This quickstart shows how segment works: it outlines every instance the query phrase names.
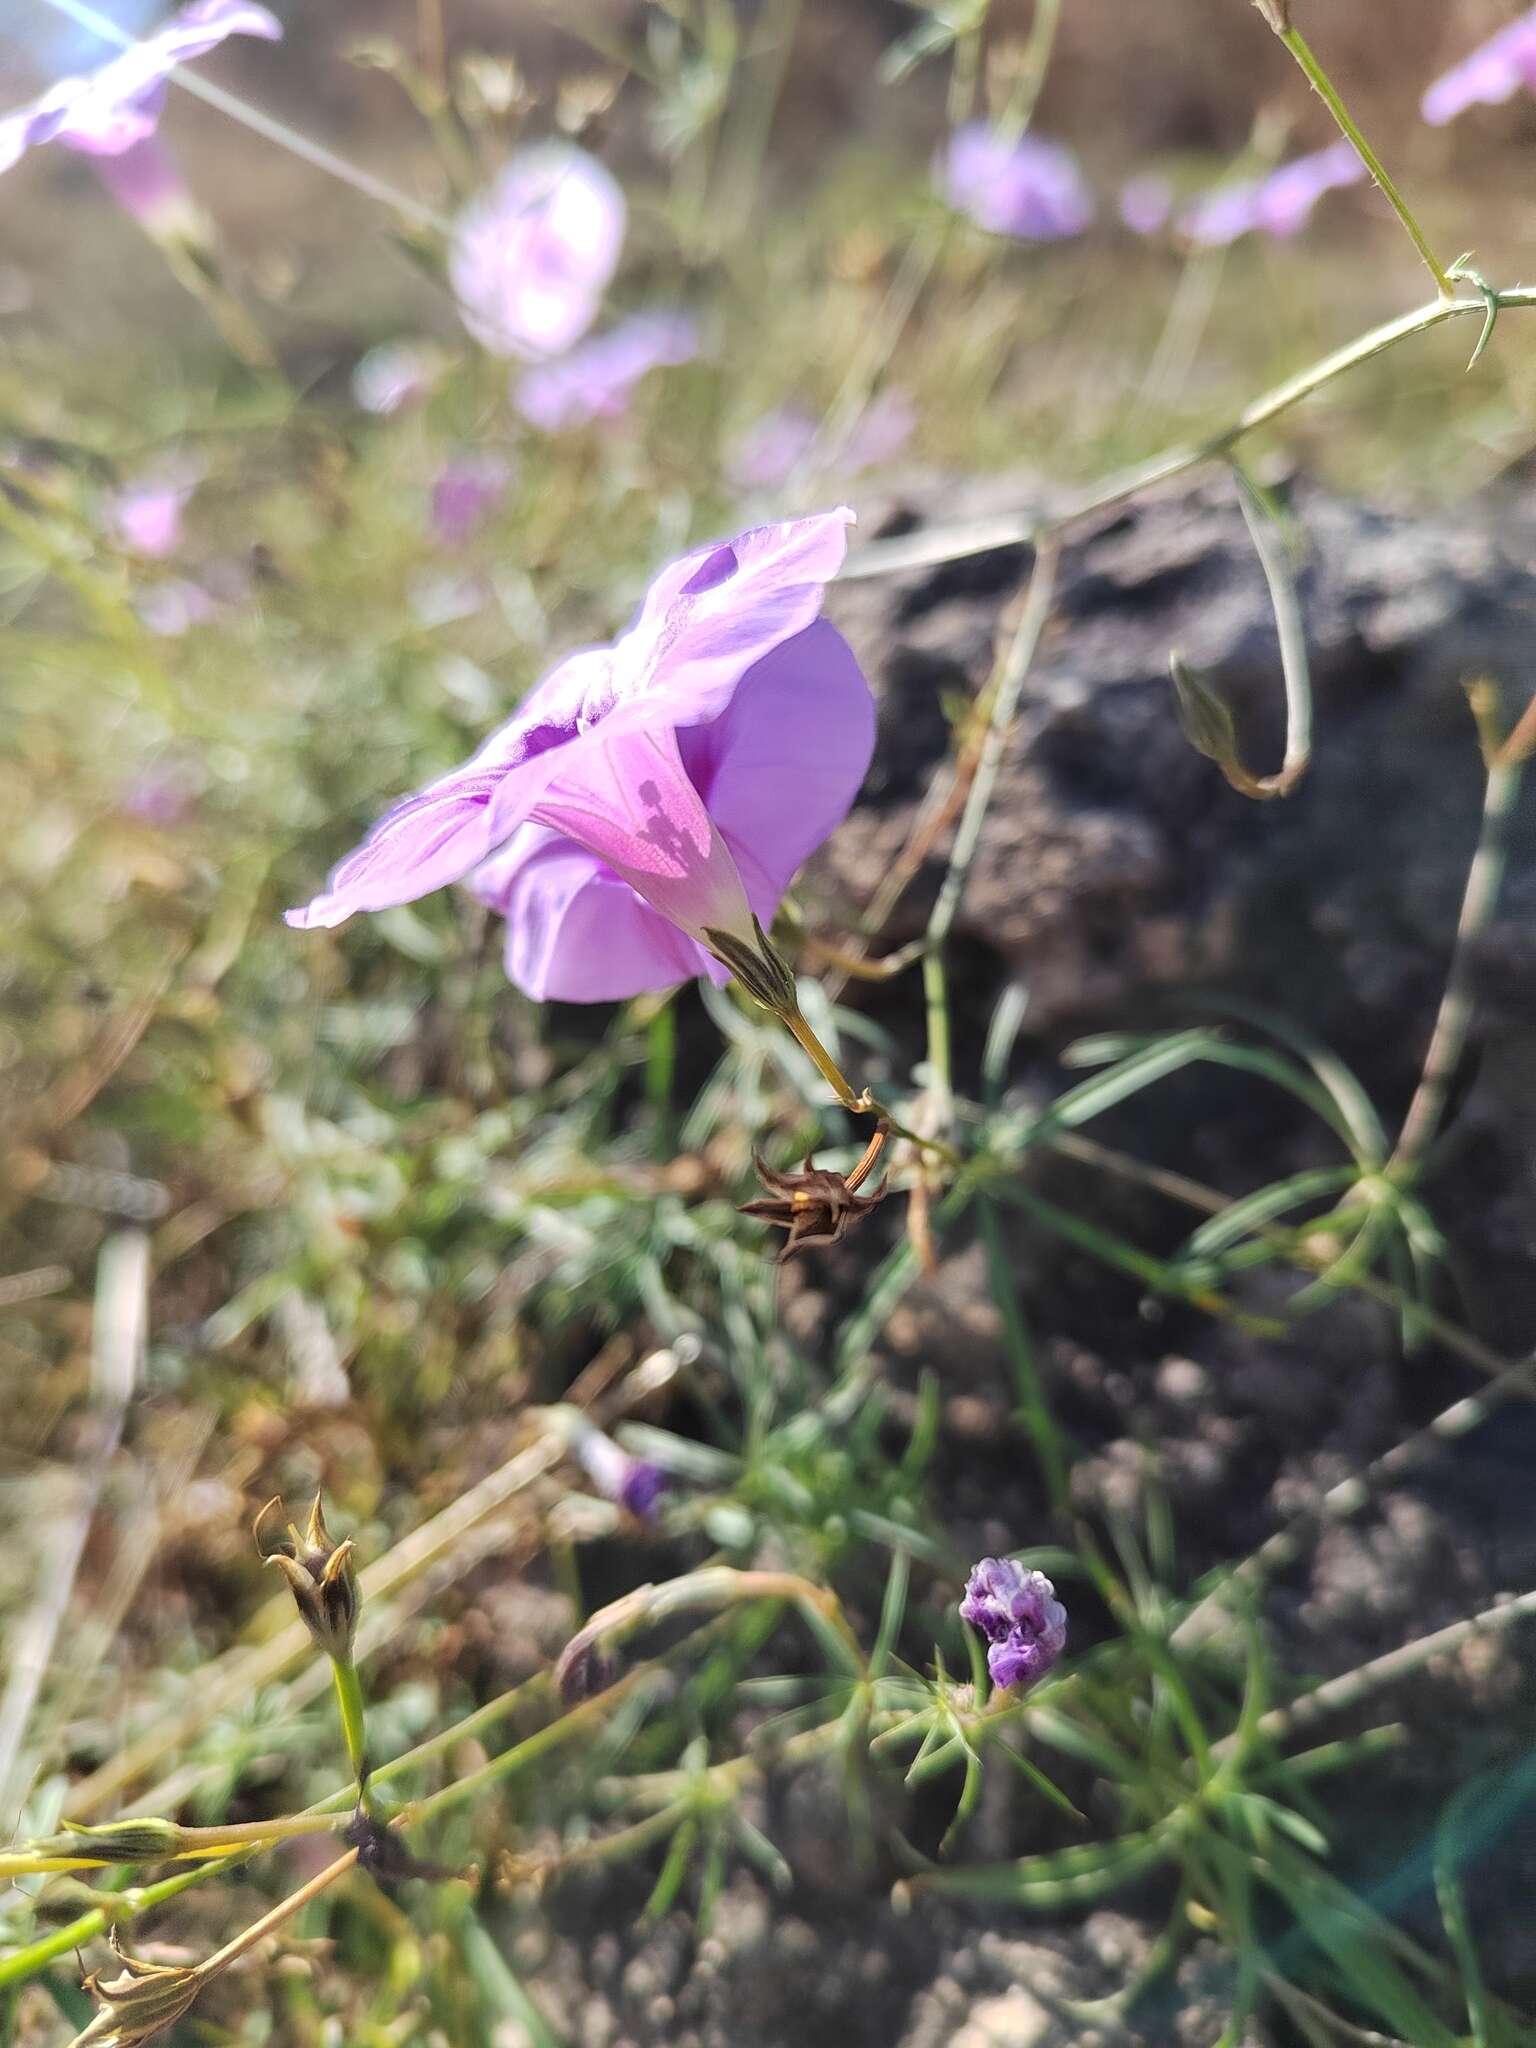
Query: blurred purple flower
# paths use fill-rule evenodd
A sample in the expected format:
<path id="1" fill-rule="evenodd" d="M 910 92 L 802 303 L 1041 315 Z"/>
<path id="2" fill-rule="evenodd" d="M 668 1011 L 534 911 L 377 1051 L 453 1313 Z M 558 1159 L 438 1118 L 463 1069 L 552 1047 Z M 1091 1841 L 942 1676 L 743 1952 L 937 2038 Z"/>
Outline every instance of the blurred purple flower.
<path id="1" fill-rule="evenodd" d="M 1367 168 L 1350 142 L 1343 140 L 1295 160 L 1262 177 L 1220 187 L 1192 204 L 1178 216 L 1177 227 L 1190 242 L 1201 247 L 1226 246 L 1248 232 L 1261 231 L 1281 240 L 1295 236 L 1306 225 L 1315 206 L 1327 191 L 1356 184 L 1368 177 Z"/>
<path id="2" fill-rule="evenodd" d="M 986 1558 L 972 1569 L 960 1608 L 961 1617 L 987 1639 L 987 1665 L 995 1686 L 1023 1690 L 1045 1676 L 1060 1658 L 1067 1639 L 1067 1613 L 1055 1596 L 1054 1585 L 1045 1575 L 1008 1558 Z"/>
<path id="3" fill-rule="evenodd" d="M 1026 133 L 1014 137 L 976 121 L 954 132 L 938 170 L 947 201 L 986 230 L 1018 239 L 1041 241 L 1069 238 L 1083 232 L 1093 221 L 1096 203 L 1073 154 L 1063 146 Z"/>
<path id="4" fill-rule="evenodd" d="M 135 774 L 122 786 L 119 798 L 120 807 L 127 814 L 152 825 L 167 826 L 177 823 L 188 813 L 195 792 L 187 771 L 165 761 L 148 764 Z"/>
<path id="5" fill-rule="evenodd" d="M 637 383 L 653 369 L 688 362 L 698 354 L 700 345 L 697 323 L 687 314 L 652 311 L 634 314 L 602 336 L 582 344 L 562 356 L 528 369 L 516 381 L 513 399 L 524 417 L 547 434 L 623 415 Z"/>
<path id="6" fill-rule="evenodd" d="M 590 1425 L 575 1432 L 573 1446 L 575 1455 L 601 1494 L 641 1520 L 652 1518 L 660 1496 L 668 1484 L 667 1475 L 655 1463 L 632 1456 L 595 1426 Z"/>
<path id="7" fill-rule="evenodd" d="M 485 348 L 498 355 L 543 357 L 568 349 L 591 325 L 619 258 L 628 212 L 622 189 L 601 162 L 569 143 L 547 141 L 514 154 L 492 185 L 465 209 L 454 228 L 448 270 L 466 328 Z"/>
<path id="8" fill-rule="evenodd" d="M 1476 103 L 1504 103 L 1520 90 L 1536 93 L 1536 7 L 1532 9 L 1483 44 L 1429 87 L 1420 106 L 1425 121 L 1442 126 Z"/>
<path id="9" fill-rule="evenodd" d="M 839 465 L 854 474 L 894 459 L 909 439 L 917 423 L 916 407 L 909 394 L 900 387 L 888 387 L 873 399 L 856 422 L 839 459 Z"/>
<path id="10" fill-rule="evenodd" d="M 168 79 L 175 67 L 206 54 L 231 35 L 240 34 L 279 40 L 283 30 L 273 13 L 253 0 L 194 0 L 161 29 L 127 49 L 94 72 L 59 80 L 29 105 L 0 119 L 0 173 L 8 169 L 30 148 L 55 139 L 73 149 L 96 156 L 117 156 L 154 134 L 165 100 Z"/>
<path id="11" fill-rule="evenodd" d="M 1173 209 L 1173 187 L 1168 179 L 1155 172 L 1131 177 L 1121 188 L 1118 203 L 1119 216 L 1123 224 L 1135 234 L 1146 237 L 1157 235 L 1167 226 Z"/>
<path id="12" fill-rule="evenodd" d="M 182 513 L 198 481 L 195 469 L 183 464 L 130 481 L 113 497 L 108 509 L 108 522 L 118 543 L 147 559 L 163 559 L 174 553 L 182 537 Z"/>
<path id="13" fill-rule="evenodd" d="M 822 425 L 806 408 L 791 404 L 775 409 L 755 422 L 738 440 L 726 464 L 729 481 L 739 490 L 774 490 L 786 483 L 811 454 Z M 874 398 L 856 422 L 841 451 L 831 451 L 841 474 L 853 475 L 892 459 L 908 441 L 916 423 L 916 409 L 909 395 L 899 387 L 889 387 Z"/>
<path id="14" fill-rule="evenodd" d="M 351 380 L 353 396 L 360 408 L 384 416 L 423 403 L 443 372 L 442 355 L 427 344 L 405 341 L 381 343 L 367 351 L 355 366 Z"/>
<path id="15" fill-rule="evenodd" d="M 430 521 L 435 538 L 446 547 L 462 546 L 504 496 L 512 473 L 508 462 L 494 454 L 485 453 L 462 456 L 444 465 L 432 488 Z"/>
<path id="16" fill-rule="evenodd" d="M 136 601 L 137 613 L 147 630 L 164 637 L 181 637 L 194 626 L 207 623 L 217 614 L 218 606 L 213 596 L 201 585 L 186 579 L 173 579 L 153 585 L 144 591 Z"/>
<path id="17" fill-rule="evenodd" d="M 758 528 L 688 555 L 656 577 L 632 626 L 611 646 L 582 650 L 562 661 L 472 759 L 398 805 L 333 872 L 327 890 L 287 918 L 297 928 L 335 927 L 356 911 L 385 909 L 460 879 L 507 919 L 506 965 L 510 979 L 535 1000 L 612 1001 L 705 974 L 726 978 L 704 935 L 712 928 L 755 948 L 754 918 L 770 920 L 793 873 L 844 817 L 866 771 L 873 745 L 873 699 L 849 646 L 819 615 L 825 585 L 842 565 L 851 513 L 842 510 Z"/>
<path id="18" fill-rule="evenodd" d="M 773 409 L 753 423 L 742 435 L 728 457 L 727 473 L 731 482 L 738 490 L 773 489 L 783 485 L 807 457 L 819 432 L 817 417 L 801 406 L 790 404 Z"/>

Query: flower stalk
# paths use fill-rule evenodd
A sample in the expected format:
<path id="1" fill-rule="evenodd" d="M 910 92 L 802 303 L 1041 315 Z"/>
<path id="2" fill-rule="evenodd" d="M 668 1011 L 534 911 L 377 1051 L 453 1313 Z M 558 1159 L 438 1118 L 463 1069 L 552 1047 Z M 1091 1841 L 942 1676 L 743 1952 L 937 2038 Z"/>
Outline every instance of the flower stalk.
<path id="1" fill-rule="evenodd" d="M 1328 75 L 1300 32 L 1289 25 L 1285 11 L 1270 20 L 1281 40 L 1327 108 L 1340 130 L 1353 146 L 1395 213 L 1430 273 L 1443 300 L 1452 300 L 1455 295 L 1453 283 L 1428 242 L 1426 235 L 1388 172 L 1355 122 Z"/>

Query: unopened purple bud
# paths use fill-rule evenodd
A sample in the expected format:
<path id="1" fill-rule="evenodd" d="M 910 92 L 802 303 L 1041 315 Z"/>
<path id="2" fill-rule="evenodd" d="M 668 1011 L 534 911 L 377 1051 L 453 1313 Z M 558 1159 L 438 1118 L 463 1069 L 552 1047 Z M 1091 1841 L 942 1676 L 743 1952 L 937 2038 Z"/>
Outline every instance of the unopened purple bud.
<path id="1" fill-rule="evenodd" d="M 668 1480 L 660 1468 L 649 1461 L 632 1456 L 596 1427 L 589 1427 L 578 1434 L 574 1447 L 578 1459 L 601 1493 L 640 1519 L 651 1519 Z"/>
<path id="2" fill-rule="evenodd" d="M 1046 1575 L 1009 1558 L 981 1559 L 970 1575 L 960 1609 L 961 1617 L 986 1638 L 988 1670 L 998 1688 L 1024 1690 L 1045 1676 L 1060 1658 L 1067 1638 L 1067 1615 Z"/>

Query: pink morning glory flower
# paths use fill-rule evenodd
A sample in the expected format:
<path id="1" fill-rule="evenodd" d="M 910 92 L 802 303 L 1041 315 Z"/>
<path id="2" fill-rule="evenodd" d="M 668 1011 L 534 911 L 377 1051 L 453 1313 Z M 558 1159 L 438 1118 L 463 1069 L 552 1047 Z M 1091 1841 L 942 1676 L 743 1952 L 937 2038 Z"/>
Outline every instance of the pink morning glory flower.
<path id="1" fill-rule="evenodd" d="M 689 554 L 656 577 L 632 625 L 613 645 L 575 652 L 548 675 L 472 759 L 397 805 L 333 872 L 326 890 L 287 919 L 299 928 L 337 926 L 354 912 L 387 908 L 459 880 L 506 918 L 508 977 L 535 1000 L 611 1001 L 706 974 L 725 980 L 709 933 L 755 949 L 754 917 L 767 923 L 796 869 L 845 816 L 870 762 L 875 724 L 871 692 L 846 641 L 820 616 L 824 587 L 842 565 L 851 513 L 845 509 L 759 528 Z"/>
<path id="2" fill-rule="evenodd" d="M 1060 1658 L 1067 1639 L 1067 1614 L 1049 1577 L 1010 1558 L 986 1558 L 973 1568 L 959 1609 L 962 1618 L 981 1633 L 987 1642 L 987 1664 L 992 1681 L 998 1688 L 1024 1690 L 1045 1676 Z"/>
<path id="3" fill-rule="evenodd" d="M 562 356 L 529 368 L 516 381 L 513 398 L 521 414 L 548 434 L 623 415 L 638 382 L 653 369 L 686 363 L 699 354 L 698 324 L 687 314 L 653 311 L 634 314 L 600 337 L 584 342 Z"/>
<path id="4" fill-rule="evenodd" d="M 1087 229 L 1096 214 L 1093 196 L 1072 153 L 1062 145 L 1028 134 L 1010 135 L 977 121 L 962 127 L 952 135 L 938 172 L 948 203 L 988 231 L 1024 240 L 1046 241 L 1073 237 Z"/>
<path id="5" fill-rule="evenodd" d="M 1500 104 L 1522 89 L 1536 94 L 1536 8 L 1532 9 L 1488 40 L 1429 87 L 1420 105 L 1424 119 L 1434 125 L 1445 125 L 1475 103 Z"/>
<path id="6" fill-rule="evenodd" d="M 727 474 L 734 487 L 743 490 L 770 490 L 782 487 L 810 456 L 822 426 L 813 413 L 797 405 L 785 405 L 763 416 L 743 434 L 728 458 Z M 877 395 L 860 415 L 841 450 L 834 450 L 839 470 L 845 474 L 856 474 L 890 460 L 904 447 L 916 424 L 916 408 L 907 392 L 894 385 Z"/>
<path id="7" fill-rule="evenodd" d="M 1361 182 L 1369 173 L 1352 144 L 1343 139 L 1321 150 L 1299 158 L 1262 177 L 1221 187 L 1196 201 L 1179 216 L 1177 226 L 1189 241 L 1200 247 L 1226 246 L 1248 232 L 1259 231 L 1284 240 L 1301 232 L 1325 192 Z"/>
<path id="8" fill-rule="evenodd" d="M 102 157 L 118 156 L 151 136 L 157 127 L 173 69 L 206 54 L 233 34 L 244 34 L 277 41 L 283 32 L 274 14 L 253 0 L 193 0 L 161 28 L 91 73 L 60 80 L 27 106 L 0 119 L 0 172 L 10 168 L 30 147 L 56 140 L 77 151 Z"/>
<path id="9" fill-rule="evenodd" d="M 455 227 L 449 255 L 449 276 L 467 329 L 485 348 L 498 355 L 542 357 L 568 350 L 591 326 L 618 261 L 626 227 L 627 207 L 620 185 L 600 162 L 572 144 L 547 141 L 514 154 L 492 185 L 466 208 Z"/>
<path id="10" fill-rule="evenodd" d="M 431 500 L 431 526 L 436 539 L 447 547 L 464 545 L 504 496 L 512 473 L 507 461 L 493 454 L 471 454 L 445 464 L 434 483 Z"/>
<path id="11" fill-rule="evenodd" d="M 174 553 L 181 540 L 183 511 L 198 481 L 195 471 L 185 465 L 135 479 L 119 490 L 108 509 L 108 520 L 115 537 L 125 547 L 147 559 L 163 559 Z"/>

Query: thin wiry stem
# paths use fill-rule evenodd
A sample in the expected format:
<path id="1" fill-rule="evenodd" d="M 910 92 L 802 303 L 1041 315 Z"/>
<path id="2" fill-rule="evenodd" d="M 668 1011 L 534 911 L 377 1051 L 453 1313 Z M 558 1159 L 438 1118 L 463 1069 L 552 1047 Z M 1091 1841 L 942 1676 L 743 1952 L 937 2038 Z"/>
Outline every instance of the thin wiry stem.
<path id="1" fill-rule="evenodd" d="M 1223 1601 L 1235 1587 L 1252 1587 L 1273 1572 L 1284 1570 L 1301 1556 L 1308 1542 L 1328 1523 L 1349 1519 L 1367 1506 L 1385 1484 L 1402 1480 L 1429 1465 L 1445 1446 L 1464 1437 L 1512 1399 L 1536 1397 L 1536 1360 L 1518 1360 L 1481 1392 L 1457 1399 L 1418 1431 L 1399 1441 L 1363 1469 L 1330 1487 L 1313 1507 L 1296 1515 L 1233 1569 L 1184 1616 L 1169 1639 L 1176 1646 L 1197 1642 L 1220 1626 Z"/>
<path id="2" fill-rule="evenodd" d="M 1226 456 L 1246 435 L 1276 419 L 1341 376 L 1446 321 L 1473 316 L 1486 322 L 1489 300 L 1479 297 L 1437 299 L 1375 327 L 1254 398 L 1227 424 L 1203 440 L 1166 450 L 1071 499 L 1050 519 L 1019 513 L 996 515 L 871 544 L 856 551 L 842 573 L 849 578 L 900 573 L 1068 532 L 1076 524 L 1096 517 L 1132 497 L 1176 479 L 1203 464 Z M 1499 310 L 1536 307 L 1536 287 L 1520 286 L 1493 294 Z"/>
<path id="3" fill-rule="evenodd" d="M 947 990 L 943 952 L 966 886 L 1022 691 L 1050 613 L 1054 593 L 1057 556 L 1055 546 L 1047 539 L 1038 550 L 1023 610 L 997 670 L 988 727 L 941 888 L 927 927 L 923 969 L 928 1021 L 928 1056 L 935 1086 L 946 1103 L 952 1087 Z"/>
<path id="4" fill-rule="evenodd" d="M 1513 815 L 1523 775 L 1523 756 L 1511 752 L 1507 743 L 1489 752 L 1482 821 L 1478 847 L 1470 869 L 1456 933 L 1452 962 L 1418 1086 L 1406 1114 L 1388 1171 L 1412 1169 L 1434 1137 L 1443 1115 L 1452 1081 L 1464 1049 L 1473 1014 L 1472 972 L 1475 943 L 1494 912 L 1508 859 Z"/>
<path id="5" fill-rule="evenodd" d="M 276 119 L 181 66 L 169 74 L 178 86 L 279 147 L 417 225 L 446 233 L 452 224 L 436 210 Z M 135 40 L 115 22 L 83 0 L 44 0 L 46 4 L 120 49 L 132 47 Z"/>
<path id="6" fill-rule="evenodd" d="M 1452 280 L 1432 250 L 1423 231 L 1391 177 L 1353 119 L 1326 72 L 1298 30 L 1287 29 L 1280 32 L 1280 38 L 1326 106 L 1337 125 L 1359 155 L 1376 184 L 1391 205 L 1444 298 L 1453 297 Z"/>
<path id="7" fill-rule="evenodd" d="M 1348 1710 L 1374 1690 L 1407 1677 L 1435 1659 L 1453 1653 L 1474 1636 L 1501 1630 L 1536 1613 L 1536 1592 L 1532 1590 L 1418 1638 L 1323 1683 L 1289 1705 L 1271 1710 L 1258 1721 L 1259 1733 L 1274 1742 L 1305 1731 L 1325 1715 Z M 1236 1746 L 1231 1736 L 1213 1747 L 1213 1756 Z"/>

